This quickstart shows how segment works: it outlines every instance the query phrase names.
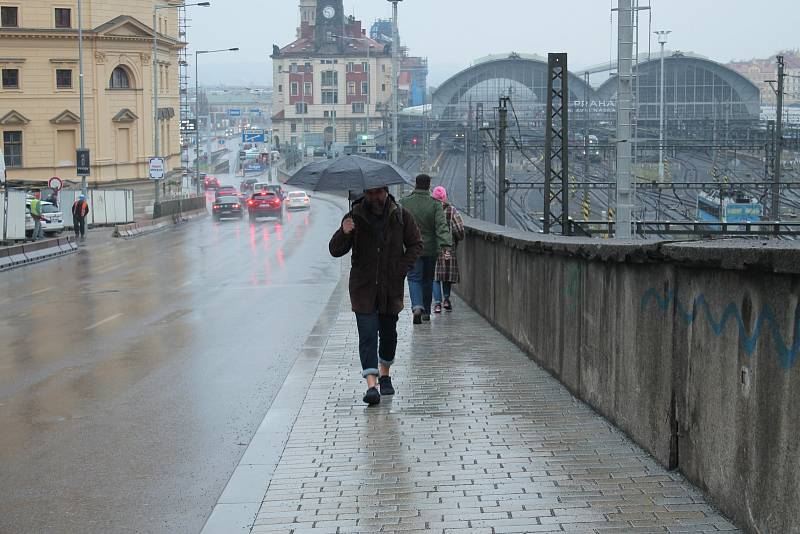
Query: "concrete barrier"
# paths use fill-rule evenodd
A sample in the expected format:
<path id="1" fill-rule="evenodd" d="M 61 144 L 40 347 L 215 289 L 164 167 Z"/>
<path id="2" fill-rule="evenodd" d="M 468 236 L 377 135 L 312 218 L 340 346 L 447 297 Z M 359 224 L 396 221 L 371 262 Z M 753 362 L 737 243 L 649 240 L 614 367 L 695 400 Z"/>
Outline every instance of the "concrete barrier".
<path id="1" fill-rule="evenodd" d="M 456 288 L 460 296 L 570 389 L 629 435 L 668 468 L 680 470 L 726 514 L 749 532 L 800 532 L 800 457 L 798 453 L 800 376 L 800 247 L 782 244 L 740 241 L 682 244 L 663 242 L 620 242 L 546 236 L 512 230 L 477 221 L 468 221 L 467 236 L 457 252 L 464 281 Z"/>
<path id="2" fill-rule="evenodd" d="M 25 265 L 38 262 L 72 253 L 77 251 L 77 246 L 74 241 L 74 237 L 47 239 L 40 241 L 22 244 L 6 247 L 0 249 L 0 271 L 6 270 Z"/>
<path id="3" fill-rule="evenodd" d="M 206 205 L 206 200 L 204 196 L 179 199 L 162 202 L 154 205 L 153 219 L 159 219 L 165 217 L 174 215 L 179 216 L 184 213 L 195 211 L 201 209 L 205 209 Z"/>
<path id="4" fill-rule="evenodd" d="M 154 233 L 170 226 L 176 225 L 208 214 L 205 205 L 200 209 L 179 213 L 148 221 L 116 226 L 112 236 L 119 238 L 134 238 Z"/>

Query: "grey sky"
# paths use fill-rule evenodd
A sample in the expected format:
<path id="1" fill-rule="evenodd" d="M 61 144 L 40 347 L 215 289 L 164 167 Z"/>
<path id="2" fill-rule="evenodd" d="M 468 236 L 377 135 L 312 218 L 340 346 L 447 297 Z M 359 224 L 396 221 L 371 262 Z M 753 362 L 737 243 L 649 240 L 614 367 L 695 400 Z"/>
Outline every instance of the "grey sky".
<path id="1" fill-rule="evenodd" d="M 403 0 L 399 5 L 401 37 L 413 54 L 429 57 L 431 85 L 437 85 L 481 56 L 512 51 L 528 53 L 569 52 L 571 70 L 608 61 L 613 30 L 609 20 L 612 0 Z M 669 48 L 695 52 L 721 62 L 770 56 L 780 49 L 800 48 L 800 0 L 652 0 L 653 29 L 672 29 Z M 241 47 L 240 53 L 202 57 L 200 66 L 202 83 L 249 84 L 271 85 L 271 67 L 268 56 L 273 43 L 283 46 L 294 40 L 298 17 L 297 0 L 212 0 L 212 8 L 192 8 L 191 50 Z M 384 0 L 344 0 L 346 12 L 356 15 L 368 28 L 375 19 L 391 17 L 391 4 Z M 647 50 L 648 14 L 644 13 L 641 20 L 642 49 Z M 566 15 L 566 29 L 555 19 Z M 649 0 L 640 0 L 646 6 Z"/>

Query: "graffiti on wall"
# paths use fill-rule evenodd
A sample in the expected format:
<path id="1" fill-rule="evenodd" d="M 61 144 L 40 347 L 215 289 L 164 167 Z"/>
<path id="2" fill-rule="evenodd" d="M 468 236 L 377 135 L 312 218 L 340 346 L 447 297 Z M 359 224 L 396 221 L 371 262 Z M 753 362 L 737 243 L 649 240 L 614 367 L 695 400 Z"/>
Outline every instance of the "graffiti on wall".
<path id="1" fill-rule="evenodd" d="M 690 309 L 686 308 L 672 289 L 667 289 L 664 295 L 654 288 L 650 288 L 644 294 L 641 300 L 641 312 L 646 311 L 652 301 L 664 313 L 674 304 L 676 315 L 688 326 L 692 325 L 701 315 L 705 317 L 707 323 L 716 336 L 720 336 L 730 323 L 737 324 L 739 343 L 748 357 L 752 356 L 762 335 L 771 335 L 773 347 L 783 369 L 790 370 L 800 355 L 800 314 L 796 314 L 792 332 L 793 341 L 788 345 L 772 309 L 767 304 L 763 305 L 756 319 L 752 333 L 749 334 L 738 305 L 732 302 L 727 305 L 718 319 L 704 295 L 700 294 L 694 300 Z"/>

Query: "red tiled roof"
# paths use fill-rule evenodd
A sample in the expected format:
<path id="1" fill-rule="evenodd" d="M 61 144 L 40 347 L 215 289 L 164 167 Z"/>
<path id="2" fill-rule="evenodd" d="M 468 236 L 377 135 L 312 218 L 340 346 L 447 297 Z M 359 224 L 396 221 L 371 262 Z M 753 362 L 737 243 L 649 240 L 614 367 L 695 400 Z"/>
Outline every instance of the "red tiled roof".
<path id="1" fill-rule="evenodd" d="M 284 120 L 285 118 L 285 110 L 281 110 L 276 114 L 272 116 L 271 120 L 276 121 Z"/>

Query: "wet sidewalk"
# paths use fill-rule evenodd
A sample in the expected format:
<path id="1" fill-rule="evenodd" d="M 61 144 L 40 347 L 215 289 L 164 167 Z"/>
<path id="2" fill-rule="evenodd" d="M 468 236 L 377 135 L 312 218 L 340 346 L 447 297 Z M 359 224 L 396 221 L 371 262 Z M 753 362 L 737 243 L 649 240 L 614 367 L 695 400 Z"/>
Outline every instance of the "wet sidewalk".
<path id="1" fill-rule="evenodd" d="M 326 327 L 310 337 L 319 350 L 319 362 L 307 388 L 298 393 L 299 414 L 273 467 L 252 533 L 436 532 L 441 533 L 582 532 L 703 532 L 736 531 L 735 527 L 708 505 L 701 493 L 678 474 L 664 470 L 651 457 L 571 394 L 485 321 L 456 299 L 455 313 L 434 317 L 431 323 L 413 327 L 408 309 L 401 315 L 397 364 L 392 370 L 397 395 L 384 398 L 379 406 L 368 408 L 360 401 L 364 391 L 357 354 L 357 333 L 346 292 L 338 289 L 328 307 Z"/>

